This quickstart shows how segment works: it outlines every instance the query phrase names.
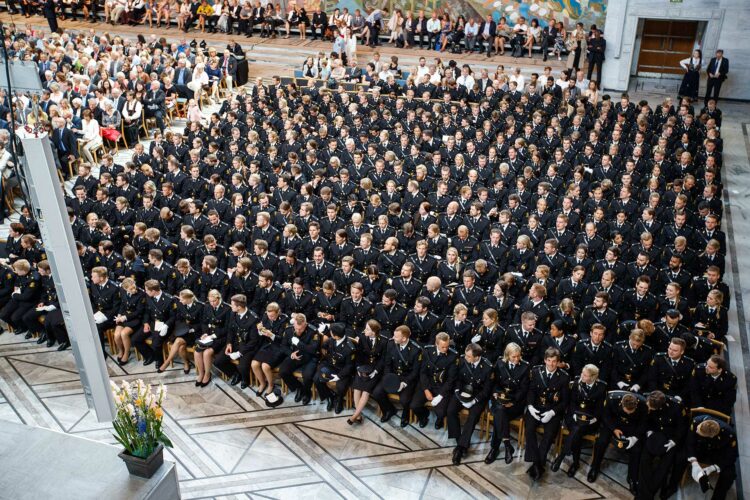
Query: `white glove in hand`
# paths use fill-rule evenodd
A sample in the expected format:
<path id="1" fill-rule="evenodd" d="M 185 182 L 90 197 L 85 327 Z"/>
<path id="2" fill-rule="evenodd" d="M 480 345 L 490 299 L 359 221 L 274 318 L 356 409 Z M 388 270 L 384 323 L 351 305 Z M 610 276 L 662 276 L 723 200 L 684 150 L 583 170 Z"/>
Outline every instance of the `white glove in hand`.
<path id="1" fill-rule="evenodd" d="M 236 360 L 240 358 L 241 357 L 241 353 L 238 351 L 233 351 L 229 356 L 232 360 Z"/>
<path id="2" fill-rule="evenodd" d="M 405 382 L 401 382 L 399 387 L 398 392 L 400 392 L 405 388 L 407 387 L 407 383 Z"/>
<path id="3" fill-rule="evenodd" d="M 555 416 L 555 412 L 553 410 L 549 410 L 541 415 L 541 422 L 543 423 L 547 423 Z"/>
<path id="4" fill-rule="evenodd" d="M 672 448 L 676 446 L 676 444 L 673 440 L 669 440 L 664 446 L 667 452 L 669 452 Z"/>
<path id="5" fill-rule="evenodd" d="M 534 419 L 540 420 L 540 414 L 538 410 L 532 405 L 528 405 L 527 409 L 530 414 L 531 414 Z"/>
<path id="6" fill-rule="evenodd" d="M 477 343 L 480 339 L 481 341 L 481 335 L 477 334 L 478 335 L 473 336 L 471 340 L 472 343 Z"/>
<path id="7" fill-rule="evenodd" d="M 650 437 L 653 433 L 653 431 L 648 431 L 647 433 L 647 437 Z"/>
<path id="8" fill-rule="evenodd" d="M 625 382 L 622 381 L 617 383 L 617 387 L 622 390 L 623 389 L 625 389 L 629 385 Z"/>
<path id="9" fill-rule="evenodd" d="M 719 474 L 720 470 L 719 466 L 714 464 L 715 465 L 710 465 L 702 469 L 702 470 L 705 475 L 709 475 L 715 472 Z"/>
<path id="10" fill-rule="evenodd" d="M 641 387 L 637 384 L 635 384 L 629 389 L 633 392 L 639 392 L 640 388 Z"/>
<path id="11" fill-rule="evenodd" d="M 434 407 L 440 404 L 440 403 L 443 399 L 443 396 L 441 395 L 438 395 L 434 396 L 431 402 L 431 405 Z"/>
<path id="12" fill-rule="evenodd" d="M 164 337 L 167 336 L 169 328 L 165 323 L 159 331 L 159 333 L 160 337 Z"/>
<path id="13" fill-rule="evenodd" d="M 692 477 L 695 482 L 699 482 L 700 478 L 704 475 L 704 470 L 702 469 L 697 461 L 693 461 L 695 462 L 692 462 L 691 475 Z"/>
<path id="14" fill-rule="evenodd" d="M 293 346 L 297 346 L 298 345 L 300 341 L 298 337 L 294 336 L 293 338 L 292 336 L 291 342 Z"/>
<path id="15" fill-rule="evenodd" d="M 340 380 L 338 376 L 339 375 L 332 375 L 329 381 L 332 382 L 338 382 Z"/>
<path id="16" fill-rule="evenodd" d="M 589 424 L 591 425 L 595 424 L 598 420 L 597 418 L 592 418 L 589 420 Z"/>
<path id="17" fill-rule="evenodd" d="M 376 370 L 374 370 L 369 376 L 370 379 L 376 378 L 374 377 L 377 375 L 378 371 Z"/>
<path id="18" fill-rule="evenodd" d="M 637 437 L 632 436 L 627 438 L 629 444 L 628 445 L 626 448 L 626 449 L 630 449 L 631 448 L 637 443 L 638 439 Z"/>
<path id="19" fill-rule="evenodd" d="M 682 398 L 679 396 L 675 396 L 673 397 L 679 401 L 677 402 L 682 402 Z"/>
<path id="20" fill-rule="evenodd" d="M 476 402 L 476 400 L 472 400 L 472 401 L 464 403 L 461 404 L 467 409 L 470 409 Z"/>

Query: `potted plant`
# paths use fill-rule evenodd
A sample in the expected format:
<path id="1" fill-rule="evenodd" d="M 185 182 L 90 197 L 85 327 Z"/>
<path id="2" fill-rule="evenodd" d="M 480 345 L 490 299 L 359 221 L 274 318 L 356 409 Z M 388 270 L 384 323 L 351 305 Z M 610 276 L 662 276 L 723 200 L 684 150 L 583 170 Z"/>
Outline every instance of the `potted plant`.
<path id="1" fill-rule="evenodd" d="M 130 473 L 139 477 L 150 478 L 159 468 L 163 462 L 163 446 L 172 447 L 172 443 L 162 430 L 162 421 L 164 413 L 162 407 L 166 394 L 166 387 L 161 383 L 154 394 L 151 387 L 140 379 L 132 384 L 124 380 L 119 387 L 113 381 L 111 383 L 116 409 L 116 415 L 113 424 L 115 431 L 114 437 L 126 449 L 118 455 L 125 462 Z"/>

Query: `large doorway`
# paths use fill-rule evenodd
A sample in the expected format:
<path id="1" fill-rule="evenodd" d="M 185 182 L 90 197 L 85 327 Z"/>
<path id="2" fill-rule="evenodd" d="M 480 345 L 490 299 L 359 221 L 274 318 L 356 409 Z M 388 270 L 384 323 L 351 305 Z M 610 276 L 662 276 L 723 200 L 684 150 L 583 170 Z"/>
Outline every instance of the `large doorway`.
<path id="1" fill-rule="evenodd" d="M 658 76 L 684 73 L 679 64 L 681 60 L 690 57 L 698 34 L 699 25 L 698 21 L 678 21 L 645 19 L 643 27 L 637 69 L 637 74 L 643 76 Z"/>

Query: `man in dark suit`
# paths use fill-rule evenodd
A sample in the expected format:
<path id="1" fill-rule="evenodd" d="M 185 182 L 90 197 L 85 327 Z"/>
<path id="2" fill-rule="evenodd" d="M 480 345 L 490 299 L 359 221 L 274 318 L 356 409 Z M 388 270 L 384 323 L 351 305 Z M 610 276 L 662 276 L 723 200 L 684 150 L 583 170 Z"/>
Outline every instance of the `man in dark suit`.
<path id="1" fill-rule="evenodd" d="M 186 67 L 185 59 L 180 59 L 174 73 L 174 86 L 179 96 L 183 98 L 189 99 L 193 97 L 193 91 L 187 87 L 192 79 L 192 71 Z"/>
<path id="2" fill-rule="evenodd" d="M 477 38 L 480 44 L 487 43 L 487 57 L 491 57 L 491 52 L 494 42 L 496 31 L 496 23 L 493 19 L 491 14 L 488 14 L 480 26 Z"/>
<path id="3" fill-rule="evenodd" d="M 153 81 L 144 99 L 145 116 L 148 118 L 153 117 L 156 119 L 157 126 L 162 133 L 164 132 L 165 98 L 165 93 L 160 89 L 160 85 L 158 81 Z"/>
<path id="4" fill-rule="evenodd" d="M 220 61 L 220 67 L 227 86 L 228 90 L 231 91 L 237 75 L 237 60 L 231 53 L 229 49 L 225 49 L 222 57 Z"/>
<path id="5" fill-rule="evenodd" d="M 588 43 L 588 61 L 589 63 L 587 79 L 591 80 L 594 69 L 596 69 L 597 75 L 596 83 L 600 89 L 601 85 L 602 65 L 605 57 L 606 41 L 602 36 L 602 33 L 597 29 L 592 29 L 592 36 Z"/>
<path id="6" fill-rule="evenodd" d="M 325 12 L 321 11 L 320 7 L 316 7 L 315 11 L 312 17 L 312 40 L 317 40 L 319 35 L 322 40 L 324 37 L 325 31 L 328 25 L 328 21 L 327 16 Z"/>
<path id="7" fill-rule="evenodd" d="M 707 74 L 707 86 L 705 98 L 705 105 L 707 106 L 710 98 L 714 99 L 718 102 L 720 90 L 722 83 L 726 80 L 729 68 L 729 61 L 723 55 L 723 50 L 716 50 L 716 57 L 711 58 L 706 70 Z"/>
<path id="8" fill-rule="evenodd" d="M 65 126 L 65 121 L 61 118 L 54 118 L 55 127 L 50 138 L 56 148 L 62 174 L 65 179 L 69 172 L 69 163 L 75 161 L 78 156 L 78 150 L 75 136 L 73 132 Z"/>

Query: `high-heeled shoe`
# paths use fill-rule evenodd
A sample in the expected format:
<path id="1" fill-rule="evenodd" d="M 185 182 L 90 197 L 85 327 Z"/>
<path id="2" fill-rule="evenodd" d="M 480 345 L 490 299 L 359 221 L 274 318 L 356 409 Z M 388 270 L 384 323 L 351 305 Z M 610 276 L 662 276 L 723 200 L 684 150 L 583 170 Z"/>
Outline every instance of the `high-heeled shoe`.
<path id="1" fill-rule="evenodd" d="M 212 379 L 212 375 L 210 375 L 208 381 L 204 382 L 201 383 L 201 387 L 205 387 L 209 385 L 211 383 Z"/>
<path id="2" fill-rule="evenodd" d="M 183 373 L 187 375 L 188 374 L 189 374 L 191 369 L 191 365 L 188 361 L 183 369 Z"/>
<path id="3" fill-rule="evenodd" d="M 195 382 L 195 386 L 197 387 L 201 387 L 202 386 L 202 382 L 200 380 L 196 380 Z"/>
<path id="4" fill-rule="evenodd" d="M 163 368 L 161 367 L 165 365 L 163 365 L 156 369 L 157 373 L 162 373 L 166 371 L 166 368 Z"/>
<path id="5" fill-rule="evenodd" d="M 255 394 L 259 397 L 263 397 L 263 395 L 267 387 L 267 385 L 264 385 L 263 387 L 257 390 L 254 390 Z"/>
<path id="6" fill-rule="evenodd" d="M 129 358 L 124 360 L 119 358 L 117 359 L 117 363 L 119 366 L 123 366 L 125 365 L 129 362 Z"/>

